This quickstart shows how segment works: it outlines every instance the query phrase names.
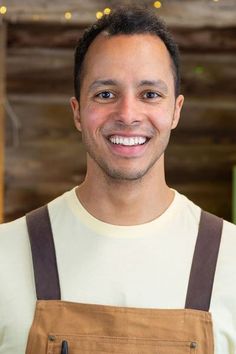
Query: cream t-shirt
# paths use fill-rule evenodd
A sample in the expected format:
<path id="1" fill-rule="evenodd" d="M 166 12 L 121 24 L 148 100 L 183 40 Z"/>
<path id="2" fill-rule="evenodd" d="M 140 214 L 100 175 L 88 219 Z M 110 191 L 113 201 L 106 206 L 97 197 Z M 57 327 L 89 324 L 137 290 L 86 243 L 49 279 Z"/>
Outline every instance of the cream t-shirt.
<path id="1" fill-rule="evenodd" d="M 171 205 L 160 217 L 148 223 L 135 226 L 115 226 L 98 220 L 88 213 L 78 201 L 74 188 L 48 204 L 54 237 L 61 288 L 62 300 L 86 303 L 149 308 L 184 308 L 189 276 L 200 216 L 200 208 L 185 197 L 177 192 Z M 24 217 L 10 223 L 0 225 L 0 354 L 24 354 L 29 330 L 33 320 L 36 298 L 30 246 Z M 215 348 L 215 354 L 236 354 L 236 226 L 224 221 L 223 234 L 217 266 L 210 309 L 213 317 Z"/>

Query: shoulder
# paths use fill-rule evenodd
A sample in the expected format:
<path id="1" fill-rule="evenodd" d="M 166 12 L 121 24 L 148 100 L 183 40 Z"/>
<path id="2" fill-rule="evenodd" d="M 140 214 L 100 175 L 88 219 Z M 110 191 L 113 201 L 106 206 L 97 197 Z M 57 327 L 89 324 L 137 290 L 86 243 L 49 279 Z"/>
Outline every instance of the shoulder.
<path id="1" fill-rule="evenodd" d="M 14 221 L 0 225 L 0 280 L 9 272 L 13 273 L 13 269 L 16 274 L 22 265 L 28 259 L 30 259 L 30 246 L 27 229 L 25 216 Z"/>
<path id="2" fill-rule="evenodd" d="M 75 209 L 76 209 L 77 205 L 75 204 L 78 202 L 76 197 L 75 188 L 72 188 L 74 189 L 68 191 L 49 202 L 47 206 L 49 211 L 50 219 L 52 221 L 55 219 L 59 219 L 59 220 L 63 217 L 69 212 L 69 213 Z"/>
<path id="3" fill-rule="evenodd" d="M 235 255 L 236 251 L 236 225 L 224 220 L 223 225 L 222 236 L 220 248 L 219 261 L 220 265 L 225 263 L 229 265 L 230 263 L 235 269 L 235 276 L 236 274 L 236 259 Z"/>
<path id="4" fill-rule="evenodd" d="M 0 227 L 0 248 L 1 250 L 3 245 L 7 246 L 7 244 L 11 244 L 12 242 L 16 242 L 23 238 L 24 238 L 27 233 L 27 230 L 25 217 L 20 217 L 22 218 L 17 219 L 14 221 L 6 223 L 1 224 Z"/>
<path id="5" fill-rule="evenodd" d="M 236 306 L 236 300 L 235 302 L 236 294 L 236 288 L 234 284 L 236 283 L 236 256 L 235 258 L 236 250 L 236 225 L 224 220 L 223 225 L 222 235 L 217 264 L 215 278 L 215 289 L 221 294 L 226 292 L 228 294 L 227 296 L 234 298 L 233 302 Z"/>
<path id="6" fill-rule="evenodd" d="M 175 190 L 175 203 L 176 207 L 175 211 L 175 215 L 178 215 L 181 219 L 181 223 L 186 224 L 194 228 L 194 229 L 196 233 L 199 225 L 199 224 L 201 213 L 201 208 L 187 197 L 183 194 L 180 193 Z"/>
<path id="7" fill-rule="evenodd" d="M 224 237 L 229 238 L 232 242 L 236 242 L 236 225 L 225 220 L 224 219 L 223 228 L 223 233 Z"/>
<path id="8" fill-rule="evenodd" d="M 224 269 L 226 267 L 225 271 L 230 268 L 234 269 L 234 273 L 236 278 L 236 259 L 235 255 L 236 251 L 236 225 L 233 224 L 225 220 L 224 219 L 223 224 L 222 235 L 218 260 L 218 267 L 219 269 L 223 268 Z"/>

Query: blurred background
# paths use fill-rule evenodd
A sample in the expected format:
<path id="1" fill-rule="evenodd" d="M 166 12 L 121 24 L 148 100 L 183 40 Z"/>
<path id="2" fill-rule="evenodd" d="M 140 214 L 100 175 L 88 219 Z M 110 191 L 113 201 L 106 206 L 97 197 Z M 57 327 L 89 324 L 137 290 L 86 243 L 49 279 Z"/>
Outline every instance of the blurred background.
<path id="1" fill-rule="evenodd" d="M 159 14 L 167 23 L 180 48 L 182 67 L 182 91 L 185 96 L 185 105 L 179 127 L 173 132 L 166 156 L 167 181 L 170 186 L 185 194 L 203 208 L 230 221 L 236 221 L 236 174 L 236 87 L 236 0 L 165 0 L 159 1 L 69 0 L 65 1 L 59 0 L 0 0 L 0 205 L 0 221 L 10 221 L 47 202 L 83 181 L 86 169 L 86 158 L 80 135 L 74 127 L 68 99 L 73 95 L 73 50 L 85 27 L 117 6 L 125 3 L 142 4 Z"/>

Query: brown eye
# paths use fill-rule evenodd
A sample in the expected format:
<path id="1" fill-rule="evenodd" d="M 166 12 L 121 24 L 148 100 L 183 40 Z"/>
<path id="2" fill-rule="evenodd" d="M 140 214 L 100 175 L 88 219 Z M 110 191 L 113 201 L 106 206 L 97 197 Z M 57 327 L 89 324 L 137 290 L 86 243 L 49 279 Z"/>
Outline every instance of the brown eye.
<path id="1" fill-rule="evenodd" d="M 112 98 L 115 96 L 110 92 L 108 91 L 104 91 L 96 95 L 98 97 L 102 99 L 107 99 Z"/>
<path id="2" fill-rule="evenodd" d="M 144 98 L 150 99 L 154 99 L 160 97 L 160 96 L 157 92 L 149 91 L 144 93 Z"/>

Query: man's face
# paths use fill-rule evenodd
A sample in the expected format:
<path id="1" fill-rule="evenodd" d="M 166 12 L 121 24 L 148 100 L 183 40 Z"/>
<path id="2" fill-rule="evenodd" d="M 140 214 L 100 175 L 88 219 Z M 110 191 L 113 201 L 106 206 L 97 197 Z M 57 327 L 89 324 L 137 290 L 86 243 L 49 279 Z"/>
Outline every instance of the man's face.
<path id="1" fill-rule="evenodd" d="M 76 126 L 82 133 L 82 137 L 88 153 L 88 171 L 102 170 L 106 175 L 112 178 L 126 180 L 135 180 L 142 177 L 153 168 L 158 168 L 168 143 L 171 130 L 175 128 L 178 122 L 184 96 L 179 96 L 176 100 L 174 93 L 174 82 L 170 56 L 164 44 L 158 37 L 148 34 L 109 36 L 101 33 L 90 46 L 85 58 L 79 104 L 75 98 L 71 100 Z"/>

